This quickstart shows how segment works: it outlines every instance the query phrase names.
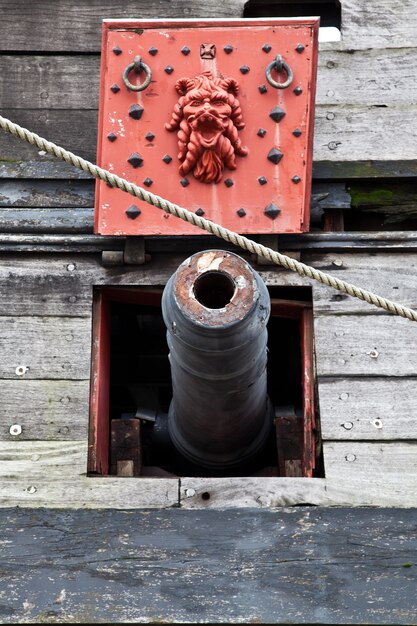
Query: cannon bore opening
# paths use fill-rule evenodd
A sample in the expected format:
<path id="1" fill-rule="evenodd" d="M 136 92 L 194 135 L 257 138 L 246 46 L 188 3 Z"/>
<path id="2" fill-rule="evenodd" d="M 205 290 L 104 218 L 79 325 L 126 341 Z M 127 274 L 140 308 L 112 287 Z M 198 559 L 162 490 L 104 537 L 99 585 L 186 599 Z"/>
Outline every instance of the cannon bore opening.
<path id="1" fill-rule="evenodd" d="M 223 308 L 229 304 L 235 292 L 235 282 L 225 273 L 218 271 L 207 271 L 196 279 L 194 286 L 194 294 L 197 301 L 208 309 L 218 309 Z"/>

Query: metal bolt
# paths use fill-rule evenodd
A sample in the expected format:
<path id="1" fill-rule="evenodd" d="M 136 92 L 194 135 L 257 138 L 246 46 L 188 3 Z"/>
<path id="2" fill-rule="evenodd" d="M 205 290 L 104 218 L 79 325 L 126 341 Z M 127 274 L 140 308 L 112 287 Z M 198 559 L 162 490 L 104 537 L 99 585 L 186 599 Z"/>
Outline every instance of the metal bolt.
<path id="1" fill-rule="evenodd" d="M 107 135 L 107 139 L 112 142 L 113 142 L 117 139 L 117 135 L 116 134 L 112 132 Z"/>
<path id="2" fill-rule="evenodd" d="M 113 84 L 111 88 L 110 88 L 112 92 L 116 94 L 117 93 L 120 91 L 120 87 L 116 84 Z"/>
<path id="3" fill-rule="evenodd" d="M 291 179 L 294 184 L 298 184 L 301 180 L 301 178 L 297 175 L 296 175 L 291 178 L 293 179 Z"/>
<path id="4" fill-rule="evenodd" d="M 331 264 L 337 267 L 342 267 L 343 265 L 343 261 L 340 259 L 335 259 L 331 262 L 333 263 Z"/>
<path id="5" fill-rule="evenodd" d="M 31 494 L 35 493 L 36 491 L 37 493 L 37 488 L 35 486 L 31 485 L 27 487 L 26 491 Z"/>
<path id="6" fill-rule="evenodd" d="M 276 165 L 279 163 L 283 156 L 283 153 L 278 150 L 277 148 L 272 148 L 274 149 L 271 149 L 266 158 Z"/>
<path id="7" fill-rule="evenodd" d="M 345 392 L 344 392 L 340 394 L 339 398 L 344 401 L 348 399 L 349 398 L 349 394 Z"/>
<path id="8" fill-rule="evenodd" d="M 260 176 L 258 179 L 259 184 L 261 185 L 265 185 L 267 182 L 267 180 L 265 176 Z"/>
<path id="9" fill-rule="evenodd" d="M 113 48 L 113 53 L 118 56 L 119 55 L 122 53 L 122 49 L 119 47 L 117 46 Z"/>
<path id="10" fill-rule="evenodd" d="M 245 65 L 244 65 L 239 68 L 241 73 L 243 74 L 247 74 L 250 70 L 249 66 Z"/>
<path id="11" fill-rule="evenodd" d="M 345 460 L 348 462 L 354 462 L 356 459 L 357 458 L 355 454 L 351 453 L 349 453 L 345 456 Z"/>
<path id="12" fill-rule="evenodd" d="M 19 365 L 21 366 L 16 367 L 15 371 L 16 375 L 20 376 L 24 376 L 29 370 L 29 367 L 24 365 Z"/>
<path id="13" fill-rule="evenodd" d="M 133 153 L 127 160 L 132 166 L 134 168 L 142 167 L 144 161 L 142 157 L 137 153 Z"/>
<path id="14" fill-rule="evenodd" d="M 153 183 L 153 180 L 151 178 L 147 177 L 143 182 L 143 183 L 146 187 L 150 187 Z"/>
<path id="15" fill-rule="evenodd" d="M 270 203 L 264 210 L 264 214 L 268 216 L 269 218 L 273 220 L 278 216 L 281 211 L 282 210 L 273 203 Z"/>
<path id="16" fill-rule="evenodd" d="M 271 111 L 268 116 L 275 121 L 277 123 L 278 123 L 282 120 L 285 115 L 285 111 L 278 106 L 275 106 Z"/>
<path id="17" fill-rule="evenodd" d="M 128 218 L 131 219 L 135 219 L 141 214 L 141 210 L 135 205 L 133 204 L 128 207 L 128 208 L 125 212 Z"/>
<path id="18" fill-rule="evenodd" d="M 76 270 L 76 265 L 73 263 L 71 263 L 67 265 L 67 271 L 70 271 L 71 272 Z"/>
<path id="19" fill-rule="evenodd" d="M 164 68 L 164 70 L 165 72 L 170 75 L 174 70 L 175 69 L 171 66 L 169 65 Z"/>
<path id="20" fill-rule="evenodd" d="M 209 43 L 202 43 L 200 46 L 200 58 L 203 59 L 214 59 L 216 56 L 216 48 L 215 44 Z"/>
<path id="21" fill-rule="evenodd" d="M 380 353 L 376 350 L 378 349 L 373 349 L 368 353 L 371 358 L 376 359 L 378 358 L 379 354 Z"/>
<path id="22" fill-rule="evenodd" d="M 296 47 L 295 49 L 298 53 L 302 53 L 305 49 L 305 46 L 303 44 L 299 43 Z"/>
<path id="23" fill-rule="evenodd" d="M 168 164 L 172 161 L 172 157 L 170 155 L 166 154 L 162 159 L 166 164 Z"/>
<path id="24" fill-rule="evenodd" d="M 185 178 L 184 178 L 180 180 L 180 183 L 184 188 L 188 186 L 189 184 L 189 180 Z"/>
<path id="25" fill-rule="evenodd" d="M 152 132 L 148 132 L 145 137 L 146 140 L 150 142 L 155 138 L 155 136 Z"/>
<path id="26" fill-rule="evenodd" d="M 382 427 L 382 421 L 380 419 L 376 419 L 371 422 L 373 425 L 375 427 L 379 429 L 383 428 Z"/>
<path id="27" fill-rule="evenodd" d="M 22 429 L 21 425 L 17 424 L 13 424 L 15 425 L 10 426 L 9 431 L 10 435 L 15 436 L 17 436 L 21 434 L 22 433 Z"/>
<path id="28" fill-rule="evenodd" d="M 140 120 L 144 111 L 143 107 L 137 104 L 133 104 L 129 109 L 128 113 L 131 118 L 135 120 Z"/>
<path id="29" fill-rule="evenodd" d="M 341 142 L 332 141 L 334 142 L 329 142 L 328 147 L 332 151 L 337 149 Z"/>
<path id="30" fill-rule="evenodd" d="M 77 301 L 77 297 L 75 296 L 71 296 L 68 298 L 68 302 L 72 304 L 76 303 Z"/>
<path id="31" fill-rule="evenodd" d="M 301 136 L 302 132 L 301 129 L 297 128 L 291 133 L 296 137 L 297 137 Z"/>
<path id="32" fill-rule="evenodd" d="M 197 216 L 203 216 L 204 214 L 204 210 L 202 208 L 198 208 L 195 212 Z"/>
<path id="33" fill-rule="evenodd" d="M 236 211 L 237 215 L 241 218 L 245 216 L 246 216 L 246 212 L 244 208 L 241 208 Z"/>
<path id="34" fill-rule="evenodd" d="M 293 91 L 296 96 L 301 95 L 302 93 L 302 88 L 298 86 L 296 87 L 295 87 Z"/>
<path id="35" fill-rule="evenodd" d="M 196 492 L 195 489 L 191 488 L 189 488 L 185 490 L 185 496 L 187 497 L 191 497 L 195 496 Z"/>
<path id="36" fill-rule="evenodd" d="M 266 53 L 268 53 L 272 50 L 272 46 L 269 44 L 267 43 L 262 46 L 262 50 Z"/>
<path id="37" fill-rule="evenodd" d="M 233 46 L 229 44 L 226 44 L 223 49 L 226 54 L 229 54 L 233 52 Z"/>
<path id="38" fill-rule="evenodd" d="M 187 56 L 190 52 L 190 48 L 189 48 L 186 46 L 185 46 L 181 49 L 181 53 L 185 56 Z"/>
<path id="39" fill-rule="evenodd" d="M 329 120 L 333 120 L 335 118 L 335 114 L 332 112 L 328 112 L 326 115 L 326 119 Z"/>
<path id="40" fill-rule="evenodd" d="M 228 178 L 226 180 L 225 178 L 224 184 L 229 188 L 234 185 L 234 183 L 232 179 Z"/>
<path id="41" fill-rule="evenodd" d="M 158 53 L 158 49 L 157 48 L 152 46 L 148 51 L 150 55 L 154 56 Z"/>
<path id="42" fill-rule="evenodd" d="M 337 65 L 335 61 L 329 60 L 326 64 L 327 68 L 331 69 L 333 68 Z"/>
<path id="43" fill-rule="evenodd" d="M 259 137 L 263 137 L 265 136 L 267 131 L 265 129 L 261 128 L 260 128 L 257 133 L 257 134 Z"/>
<path id="44" fill-rule="evenodd" d="M 267 88 L 265 84 L 263 84 L 258 87 L 258 91 L 262 94 L 264 94 L 268 92 Z"/>
<path id="45" fill-rule="evenodd" d="M 353 428 L 353 423 L 351 422 L 346 422 L 342 424 L 343 428 L 346 428 L 344 429 L 349 430 Z"/>

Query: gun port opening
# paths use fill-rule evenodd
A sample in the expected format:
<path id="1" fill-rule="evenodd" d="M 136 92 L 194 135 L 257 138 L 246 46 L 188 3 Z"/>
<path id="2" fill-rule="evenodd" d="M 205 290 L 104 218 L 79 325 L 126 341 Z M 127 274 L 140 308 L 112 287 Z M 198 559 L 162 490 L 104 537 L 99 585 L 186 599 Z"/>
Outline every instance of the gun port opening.
<path id="1" fill-rule="evenodd" d="M 229 276 L 224 273 L 217 271 L 208 271 L 197 278 L 194 284 L 194 295 L 198 302 L 209 309 L 217 309 L 224 308 L 231 300 L 235 292 L 235 283 Z"/>

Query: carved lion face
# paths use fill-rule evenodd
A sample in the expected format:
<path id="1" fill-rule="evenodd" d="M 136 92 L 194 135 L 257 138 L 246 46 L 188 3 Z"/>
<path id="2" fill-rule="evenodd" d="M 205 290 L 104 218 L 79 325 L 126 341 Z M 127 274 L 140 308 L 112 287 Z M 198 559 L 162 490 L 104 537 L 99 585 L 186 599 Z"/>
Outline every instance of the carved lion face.
<path id="1" fill-rule="evenodd" d="M 181 95 L 175 107 L 170 122 L 164 126 L 170 131 L 177 130 L 179 152 L 178 157 L 181 163 L 179 171 L 183 177 L 192 171 L 196 179 L 205 183 L 220 182 L 225 167 L 231 170 L 236 169 L 236 155 L 245 156 L 249 153 L 247 148 L 243 147 L 238 136 L 238 131 L 244 128 L 240 105 L 237 99 L 238 85 L 234 78 L 214 79 L 209 71 L 195 77 L 194 79 L 182 78 L 176 83 L 176 90 Z"/>

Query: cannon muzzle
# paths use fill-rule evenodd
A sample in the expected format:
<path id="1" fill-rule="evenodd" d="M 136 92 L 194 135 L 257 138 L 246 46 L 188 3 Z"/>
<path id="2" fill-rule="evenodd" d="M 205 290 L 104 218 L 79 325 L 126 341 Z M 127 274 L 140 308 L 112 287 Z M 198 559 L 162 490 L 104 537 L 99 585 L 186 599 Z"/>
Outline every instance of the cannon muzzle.
<path id="1" fill-rule="evenodd" d="M 162 297 L 162 311 L 167 330 L 172 379 L 173 395 L 168 418 L 168 427 L 171 439 L 176 449 L 187 462 L 206 471 L 219 472 L 232 472 L 255 461 L 262 452 L 271 433 L 273 423 L 272 408 L 268 399 L 266 371 L 267 357 L 267 323 L 270 311 L 270 302 L 268 292 L 260 276 L 241 258 L 235 254 L 219 250 L 199 252 L 183 262 L 167 284 Z"/>

